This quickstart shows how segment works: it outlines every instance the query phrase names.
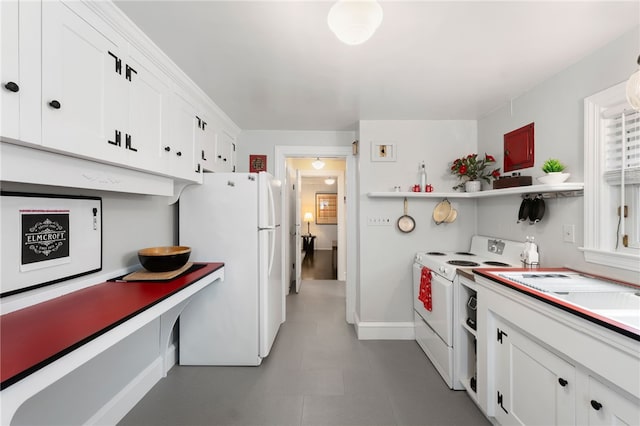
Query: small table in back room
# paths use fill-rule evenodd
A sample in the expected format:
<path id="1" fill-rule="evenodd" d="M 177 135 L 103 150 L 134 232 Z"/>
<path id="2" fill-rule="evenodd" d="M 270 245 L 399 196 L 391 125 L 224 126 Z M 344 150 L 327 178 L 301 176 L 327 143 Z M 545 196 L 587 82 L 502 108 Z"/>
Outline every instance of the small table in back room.
<path id="1" fill-rule="evenodd" d="M 316 237 L 317 236 L 313 235 L 309 234 L 310 235 L 302 235 L 303 243 L 303 252 L 304 250 L 306 255 L 307 254 L 312 256 L 314 251 L 314 241 Z"/>

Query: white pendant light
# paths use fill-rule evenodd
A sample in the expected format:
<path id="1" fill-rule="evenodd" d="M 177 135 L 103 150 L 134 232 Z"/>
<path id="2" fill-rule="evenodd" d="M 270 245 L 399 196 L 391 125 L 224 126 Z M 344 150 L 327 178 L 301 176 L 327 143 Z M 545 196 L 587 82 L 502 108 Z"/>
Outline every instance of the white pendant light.
<path id="1" fill-rule="evenodd" d="M 328 15 L 328 26 L 338 39 L 349 45 L 357 45 L 362 43 L 370 38 L 381 24 L 383 17 L 382 7 L 374 0 L 338 0 L 331 8 Z"/>
<path id="2" fill-rule="evenodd" d="M 631 75 L 627 83 L 626 88 L 626 96 L 629 103 L 634 109 L 640 111 L 640 55 L 637 60 L 639 68 Z"/>
<path id="3" fill-rule="evenodd" d="M 327 185 L 333 185 L 335 183 L 335 179 L 331 178 L 328 178 L 324 180 L 324 183 Z"/>
<path id="4" fill-rule="evenodd" d="M 324 167 L 325 163 L 321 160 L 318 157 L 313 163 L 312 161 L 312 166 L 317 170 L 321 169 Z"/>

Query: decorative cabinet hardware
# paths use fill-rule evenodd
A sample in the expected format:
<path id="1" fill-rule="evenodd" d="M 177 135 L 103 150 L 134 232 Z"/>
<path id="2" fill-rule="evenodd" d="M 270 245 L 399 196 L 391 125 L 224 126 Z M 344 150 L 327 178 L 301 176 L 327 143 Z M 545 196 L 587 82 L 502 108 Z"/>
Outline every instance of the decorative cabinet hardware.
<path id="1" fill-rule="evenodd" d="M 207 158 L 205 156 L 205 150 L 201 150 L 201 158 L 203 161 L 207 161 Z"/>
<path id="2" fill-rule="evenodd" d="M 499 329 L 497 329 L 497 340 L 499 343 L 503 343 L 503 336 L 506 337 L 508 337 L 507 333 Z"/>
<path id="3" fill-rule="evenodd" d="M 563 378 L 558 378 L 558 384 L 559 382 L 560 386 L 565 387 L 568 383 L 568 381 Z"/>
<path id="4" fill-rule="evenodd" d="M 115 136 L 114 141 L 108 140 L 106 141 L 110 144 L 117 146 L 121 146 L 121 132 L 117 130 L 115 130 Z"/>
<path id="5" fill-rule="evenodd" d="M 183 156 L 182 155 L 182 153 L 183 152 L 180 151 L 176 152 L 176 155 L 179 157 Z"/>
<path id="6" fill-rule="evenodd" d="M 127 64 L 126 66 L 125 77 L 128 81 L 131 81 L 132 73 L 137 75 L 137 71 L 131 67 Z"/>
<path id="7" fill-rule="evenodd" d="M 108 54 L 114 58 L 115 62 L 115 72 L 121 75 L 122 73 L 122 63 L 121 59 L 116 56 L 116 55 L 109 51 L 108 50 Z"/>
<path id="8" fill-rule="evenodd" d="M 497 403 L 504 412 L 508 414 L 508 412 L 505 408 L 503 404 L 503 394 L 501 394 L 498 390 L 497 392 Z"/>
<path id="9" fill-rule="evenodd" d="M 7 83 L 4 86 L 6 89 L 12 92 L 18 92 L 19 90 L 19 85 L 14 82 L 11 81 Z"/>
<path id="10" fill-rule="evenodd" d="M 197 167 L 195 171 L 196 173 L 200 173 L 201 171 L 201 166 L 199 162 L 197 165 Z"/>
<path id="11" fill-rule="evenodd" d="M 126 149 L 128 149 L 134 152 L 137 152 L 137 149 L 132 146 L 132 136 L 128 134 L 126 134 L 125 137 L 125 145 Z"/>
<path id="12" fill-rule="evenodd" d="M 165 146 L 164 149 L 166 152 L 170 152 L 171 150 L 172 149 L 168 146 Z"/>
<path id="13" fill-rule="evenodd" d="M 597 411 L 598 411 L 602 408 L 602 404 L 595 400 L 591 400 L 590 403 L 593 409 Z"/>
<path id="14" fill-rule="evenodd" d="M 56 109 L 60 109 L 61 107 L 61 106 L 60 102 L 56 100 L 53 100 L 48 103 L 48 104 L 51 108 Z"/>

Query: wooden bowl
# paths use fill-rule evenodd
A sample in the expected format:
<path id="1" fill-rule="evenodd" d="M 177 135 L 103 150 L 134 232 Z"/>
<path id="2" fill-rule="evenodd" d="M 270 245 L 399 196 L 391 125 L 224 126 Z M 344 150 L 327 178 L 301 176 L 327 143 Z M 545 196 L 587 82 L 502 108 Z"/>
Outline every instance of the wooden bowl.
<path id="1" fill-rule="evenodd" d="M 155 247 L 145 248 L 138 251 L 138 258 L 143 267 L 149 271 L 154 272 L 165 272 L 177 270 L 186 264 L 190 256 L 191 248 L 184 246 L 168 246 L 164 247 Z"/>

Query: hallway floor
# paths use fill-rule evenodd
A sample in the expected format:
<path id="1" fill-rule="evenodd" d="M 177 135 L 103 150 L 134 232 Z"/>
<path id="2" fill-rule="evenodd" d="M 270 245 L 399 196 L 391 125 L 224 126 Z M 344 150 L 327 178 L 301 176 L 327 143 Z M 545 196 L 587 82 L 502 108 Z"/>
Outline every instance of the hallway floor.
<path id="1" fill-rule="evenodd" d="M 160 381 L 121 421 L 120 425 L 426 425 L 486 425 L 490 424 L 464 392 L 449 390 L 415 341 L 359 341 L 352 326 L 345 322 L 345 284 L 338 281 L 304 280 L 299 294 L 292 294 L 287 297 L 287 321 L 282 325 L 271 352 L 259 367 L 173 367 L 166 378 Z"/>
<path id="2" fill-rule="evenodd" d="M 337 279 L 337 267 L 334 259 L 332 263 L 333 253 L 331 250 L 315 250 L 313 254 L 305 255 L 302 261 L 302 267 L 301 276 L 302 280 L 333 280 Z"/>

